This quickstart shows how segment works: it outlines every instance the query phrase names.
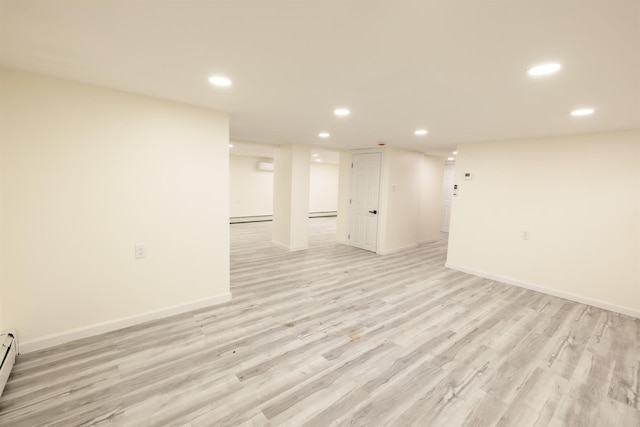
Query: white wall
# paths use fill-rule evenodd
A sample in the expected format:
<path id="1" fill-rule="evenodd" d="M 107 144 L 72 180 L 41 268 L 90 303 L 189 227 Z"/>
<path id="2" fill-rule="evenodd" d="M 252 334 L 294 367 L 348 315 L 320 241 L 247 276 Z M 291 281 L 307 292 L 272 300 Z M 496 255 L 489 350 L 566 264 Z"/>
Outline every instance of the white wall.
<path id="1" fill-rule="evenodd" d="M 2 108 L 2 104 L 0 101 L 0 240 L 3 235 L 2 231 L 3 223 L 3 197 L 2 188 L 3 164 L 2 157 L 4 141 L 4 124 L 5 120 L 4 115 L 4 108 Z M 6 329 L 6 326 L 4 320 L 4 315 L 3 306 L 5 302 L 3 295 L 3 266 L 2 245 L 0 241 L 0 333 Z M 6 98 L 5 86 L 3 81 L 0 77 L 0 100 Z"/>
<path id="2" fill-rule="evenodd" d="M 0 333 L 6 329 L 6 326 L 4 320 L 4 316 L 3 309 L 4 299 L 2 293 L 2 286 L 0 283 Z"/>
<path id="3" fill-rule="evenodd" d="M 268 216 L 273 214 L 273 198 L 274 172 L 262 171 L 257 169 L 257 162 L 273 162 L 273 158 L 269 159 L 249 156 L 230 155 L 230 217 Z M 339 166 L 336 164 L 311 162 L 309 168 L 309 212 L 335 212 L 338 208 Z M 303 161 L 308 162 L 308 158 Z"/>
<path id="4" fill-rule="evenodd" d="M 273 171 L 262 171 L 257 169 L 257 162 L 273 162 L 273 159 L 267 159 L 256 157 L 230 155 L 229 159 L 230 181 L 230 217 L 240 217 L 272 215 L 273 211 Z"/>
<path id="5" fill-rule="evenodd" d="M 443 159 L 431 156 L 424 155 L 422 159 L 421 178 L 422 187 L 421 196 L 421 203 L 419 223 L 419 242 L 428 242 L 438 240 L 440 235 L 442 216 L 442 192 L 444 168 L 444 163 Z"/>
<path id="6" fill-rule="evenodd" d="M 389 147 L 385 149 L 383 157 L 383 165 L 380 203 L 378 247 L 378 253 L 384 254 L 417 245 L 420 238 L 419 226 L 420 226 L 423 161 L 424 157 L 421 153 L 393 148 Z"/>
<path id="7" fill-rule="evenodd" d="M 351 152 L 347 151 L 341 151 L 339 157 L 338 199 L 336 233 L 336 241 L 343 244 L 349 244 L 348 236 L 349 232 L 350 213 L 349 206 L 351 182 Z"/>
<path id="8" fill-rule="evenodd" d="M 309 212 L 333 212 L 338 210 L 339 166 L 336 164 L 311 162 L 310 167 L 310 180 L 309 199 Z"/>
<path id="9" fill-rule="evenodd" d="M 228 116 L 218 112 L 100 88 L 1 70 L 2 143 L 0 192 L 3 196 L 1 242 L 4 269 L 1 279 L 5 326 L 17 328 L 23 341 L 39 340 L 50 334 L 60 334 L 158 311 L 173 309 L 181 305 L 209 303 L 229 296 L 228 175 Z M 134 245 L 141 242 L 148 245 L 148 258 L 134 260 Z"/>
<path id="10" fill-rule="evenodd" d="M 605 307 L 621 308 L 623 312 L 640 315 L 640 273 L 638 267 L 640 256 L 640 130 L 528 140 L 479 143 L 459 145 L 456 166 L 456 179 L 458 195 L 454 200 L 449 241 L 448 266 L 522 285 L 542 288 L 550 293 L 588 302 Z M 473 174 L 473 180 L 463 180 L 465 171 Z M 520 238 L 523 231 L 529 231 L 529 241 Z"/>
<path id="11" fill-rule="evenodd" d="M 302 145 L 282 145 L 276 149 L 274 161 L 274 192 L 272 238 L 274 243 L 290 250 L 300 250 L 308 248 L 309 192 L 309 169 L 310 147 Z"/>

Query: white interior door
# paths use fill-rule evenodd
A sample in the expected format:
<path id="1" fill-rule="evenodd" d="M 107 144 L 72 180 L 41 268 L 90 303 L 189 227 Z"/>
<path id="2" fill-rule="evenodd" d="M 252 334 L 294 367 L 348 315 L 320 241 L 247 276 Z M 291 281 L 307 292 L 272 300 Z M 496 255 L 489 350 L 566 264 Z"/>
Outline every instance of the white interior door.
<path id="1" fill-rule="evenodd" d="M 455 165 L 449 164 L 444 167 L 443 186 L 443 194 L 442 215 L 441 232 L 449 232 L 451 209 L 454 191 L 455 171 Z"/>
<path id="2" fill-rule="evenodd" d="M 349 237 L 351 245 L 374 252 L 377 250 L 378 212 L 381 161 L 381 153 L 369 153 L 367 154 L 352 154 L 352 161 L 350 224 Z"/>

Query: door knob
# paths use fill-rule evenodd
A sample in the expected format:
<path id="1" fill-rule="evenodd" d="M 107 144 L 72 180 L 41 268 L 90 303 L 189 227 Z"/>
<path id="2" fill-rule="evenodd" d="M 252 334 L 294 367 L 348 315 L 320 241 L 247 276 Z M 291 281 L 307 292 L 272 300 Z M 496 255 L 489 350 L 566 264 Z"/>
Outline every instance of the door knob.
<path id="1" fill-rule="evenodd" d="M 377 214 L 377 210 L 371 210 L 367 212 L 374 214 Z"/>

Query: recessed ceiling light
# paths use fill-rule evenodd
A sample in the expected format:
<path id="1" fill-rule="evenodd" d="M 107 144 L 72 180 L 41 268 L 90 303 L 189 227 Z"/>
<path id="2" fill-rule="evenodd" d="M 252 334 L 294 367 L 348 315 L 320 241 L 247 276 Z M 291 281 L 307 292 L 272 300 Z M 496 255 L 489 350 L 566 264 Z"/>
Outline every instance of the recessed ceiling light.
<path id="1" fill-rule="evenodd" d="M 533 77 L 549 75 L 554 73 L 558 71 L 562 68 L 562 64 L 556 63 L 547 63 L 539 65 L 533 67 L 528 70 L 528 75 Z"/>
<path id="2" fill-rule="evenodd" d="M 331 135 L 330 134 L 326 132 L 322 132 L 317 135 L 321 138 L 327 138 Z"/>
<path id="3" fill-rule="evenodd" d="M 451 161 L 456 159 L 453 157 L 449 157 L 448 156 L 447 160 Z"/>
<path id="4" fill-rule="evenodd" d="M 230 79 L 226 77 L 217 75 L 219 76 L 210 76 L 209 81 L 212 85 L 219 86 L 223 87 L 230 86 L 232 83 Z"/>
<path id="5" fill-rule="evenodd" d="M 334 110 L 334 114 L 338 116 L 346 116 L 350 114 L 350 110 L 346 108 L 338 108 Z"/>
<path id="6" fill-rule="evenodd" d="M 316 162 L 320 162 L 322 160 L 320 158 L 316 158 L 315 160 Z"/>
<path id="7" fill-rule="evenodd" d="M 233 148 L 233 144 L 228 144 L 229 149 L 230 148 Z"/>
<path id="8" fill-rule="evenodd" d="M 422 136 L 422 135 L 426 135 L 428 132 L 427 130 L 423 129 L 419 129 L 414 132 L 416 136 L 417 135 Z"/>
<path id="9" fill-rule="evenodd" d="M 312 157 L 317 157 L 320 155 L 318 154 L 314 154 L 316 153 L 312 154 Z"/>
<path id="10" fill-rule="evenodd" d="M 453 151 L 452 155 L 453 154 L 456 155 L 459 153 L 457 151 Z"/>
<path id="11" fill-rule="evenodd" d="M 593 114 L 595 111 L 594 109 L 590 108 L 584 108 L 580 109 L 577 109 L 572 111 L 571 114 L 573 116 L 584 116 Z"/>

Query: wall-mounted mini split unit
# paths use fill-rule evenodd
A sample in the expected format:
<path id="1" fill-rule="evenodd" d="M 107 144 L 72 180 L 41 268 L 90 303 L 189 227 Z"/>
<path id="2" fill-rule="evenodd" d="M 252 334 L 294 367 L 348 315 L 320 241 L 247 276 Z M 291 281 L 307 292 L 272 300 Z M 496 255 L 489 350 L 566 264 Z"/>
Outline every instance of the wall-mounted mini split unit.
<path id="1" fill-rule="evenodd" d="M 258 162 L 257 165 L 257 169 L 261 171 L 273 171 L 274 169 L 274 163 L 272 162 Z"/>

